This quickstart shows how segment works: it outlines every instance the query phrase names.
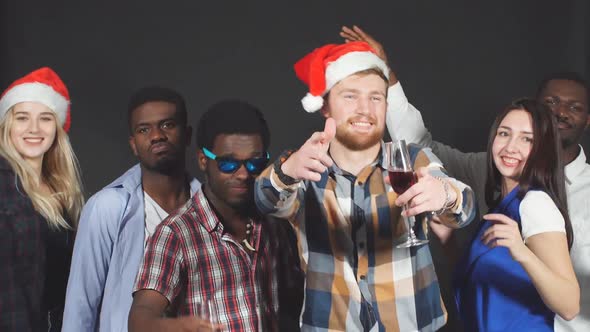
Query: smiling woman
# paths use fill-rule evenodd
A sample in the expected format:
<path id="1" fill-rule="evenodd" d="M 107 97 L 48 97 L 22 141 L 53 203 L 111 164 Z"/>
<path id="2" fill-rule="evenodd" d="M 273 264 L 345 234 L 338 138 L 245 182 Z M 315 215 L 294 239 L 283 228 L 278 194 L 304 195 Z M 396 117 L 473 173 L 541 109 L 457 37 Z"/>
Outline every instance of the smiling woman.
<path id="1" fill-rule="evenodd" d="M 559 136 L 556 122 L 549 107 L 530 99 L 522 99 L 514 102 L 498 114 L 490 130 L 487 157 L 486 203 L 490 208 L 490 213 L 485 215 L 478 232 L 457 268 L 455 275 L 455 293 L 459 311 L 467 331 L 552 331 L 555 313 L 568 320 L 572 319 L 579 311 L 580 289 L 568 256 L 568 250 L 573 240 L 572 229 L 566 206 L 564 173 L 559 152 Z"/>
<path id="2" fill-rule="evenodd" d="M 11 117 L 10 138 L 17 152 L 36 170 L 40 170 L 41 168 L 44 154 L 48 151 L 55 139 L 57 129 L 55 115 L 48 107 L 40 103 L 34 102 L 22 102 L 14 106 L 8 117 Z"/>
<path id="3" fill-rule="evenodd" d="M 41 68 L 14 82 L 0 97 L 0 195 L 0 265 L 3 271 L 0 277 L 0 305 L 2 312 L 0 319 L 0 331 L 27 331 L 32 330 L 59 331 L 61 327 L 63 304 L 73 242 L 73 232 L 79 216 L 83 201 L 78 165 L 66 133 L 70 126 L 69 107 L 69 95 L 67 89 L 55 72 L 48 68 Z"/>
<path id="4" fill-rule="evenodd" d="M 533 133 L 531 115 L 527 112 L 523 110 L 513 110 L 506 115 L 499 126 L 492 144 L 492 154 L 495 165 L 498 171 L 502 176 L 502 189 L 503 195 L 509 192 L 517 186 L 525 164 L 533 146 Z"/>

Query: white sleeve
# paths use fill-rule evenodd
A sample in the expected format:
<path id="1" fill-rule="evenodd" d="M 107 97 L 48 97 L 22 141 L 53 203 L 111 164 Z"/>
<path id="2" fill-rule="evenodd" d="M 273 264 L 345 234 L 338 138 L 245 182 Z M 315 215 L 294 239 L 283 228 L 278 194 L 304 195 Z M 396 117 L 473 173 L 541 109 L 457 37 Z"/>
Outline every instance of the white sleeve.
<path id="1" fill-rule="evenodd" d="M 553 201 L 548 194 L 542 191 L 530 190 L 525 196 L 521 202 L 519 209 L 521 218 L 522 236 L 524 240 L 534 235 L 547 232 L 561 232 L 565 233 L 565 222 L 562 215 Z"/>
<path id="2" fill-rule="evenodd" d="M 415 143 L 427 147 L 431 147 L 432 141 L 432 137 L 425 126 L 421 114 L 408 100 L 399 81 L 388 89 L 387 101 L 388 105 L 386 115 L 386 120 L 387 128 L 392 140 L 404 139 L 409 143 Z"/>
<path id="3" fill-rule="evenodd" d="M 472 188 L 478 198 L 483 200 L 485 196 L 485 189 L 487 156 L 487 152 L 477 152 L 465 153 L 451 146 L 446 145 L 432 139 L 432 135 L 425 126 L 421 113 L 408 100 L 400 82 L 398 82 L 388 88 L 386 120 L 387 128 L 392 140 L 405 139 L 407 143 L 414 143 L 422 146 L 431 148 L 433 152 L 443 164 L 444 168 L 451 176 L 468 185 Z M 483 207 L 484 204 L 479 204 L 480 212 L 484 212 L 488 209 Z"/>

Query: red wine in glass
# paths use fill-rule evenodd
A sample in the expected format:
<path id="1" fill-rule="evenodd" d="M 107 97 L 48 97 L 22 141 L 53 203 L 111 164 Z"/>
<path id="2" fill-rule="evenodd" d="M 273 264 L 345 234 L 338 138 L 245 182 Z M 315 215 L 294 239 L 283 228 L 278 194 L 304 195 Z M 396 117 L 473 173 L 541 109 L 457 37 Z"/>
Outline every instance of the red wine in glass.
<path id="1" fill-rule="evenodd" d="M 410 171 L 399 171 L 395 170 L 393 171 L 389 171 L 389 176 L 390 182 L 394 190 L 398 195 L 402 195 L 403 193 L 417 182 L 416 176 L 414 172 Z"/>
<path id="2" fill-rule="evenodd" d="M 389 142 L 385 144 L 385 151 L 386 165 L 391 186 L 398 195 L 402 195 L 408 189 L 418 181 L 416 175 L 413 171 L 408 149 L 404 140 L 400 140 L 395 142 Z M 399 248 L 405 248 L 427 244 L 429 240 L 423 239 L 418 239 L 413 230 L 413 217 L 404 217 L 404 219 L 407 224 L 408 236 L 407 240 L 403 243 L 396 245 Z M 403 205 L 403 211 L 407 211 L 408 209 L 407 203 Z"/>

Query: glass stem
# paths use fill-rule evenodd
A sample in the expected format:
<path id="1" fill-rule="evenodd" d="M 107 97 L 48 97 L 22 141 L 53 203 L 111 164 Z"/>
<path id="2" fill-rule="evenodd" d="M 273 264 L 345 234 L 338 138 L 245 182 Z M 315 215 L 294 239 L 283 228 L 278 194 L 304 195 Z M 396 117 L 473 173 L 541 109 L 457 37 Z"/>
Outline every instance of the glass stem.
<path id="1" fill-rule="evenodd" d="M 408 238 L 413 240 L 417 239 L 413 230 L 412 217 L 410 216 L 404 216 L 405 219 L 407 224 L 408 230 Z M 406 204 L 403 205 L 404 212 L 408 210 L 408 205 Z"/>

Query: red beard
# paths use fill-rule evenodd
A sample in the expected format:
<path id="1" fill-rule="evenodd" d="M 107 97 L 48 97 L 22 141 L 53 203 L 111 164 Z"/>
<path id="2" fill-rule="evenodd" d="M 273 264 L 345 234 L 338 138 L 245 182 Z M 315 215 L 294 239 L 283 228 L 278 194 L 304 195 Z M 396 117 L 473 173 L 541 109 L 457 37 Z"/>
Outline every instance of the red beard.
<path id="1" fill-rule="evenodd" d="M 354 117 L 341 124 L 337 126 L 335 138 L 343 145 L 347 148 L 353 151 L 359 151 L 367 149 L 377 144 L 382 140 L 384 128 L 365 135 L 357 133 L 351 131 L 348 127 L 350 123 L 355 121 L 358 117 Z M 367 119 L 372 123 L 376 123 L 374 118 Z"/>

